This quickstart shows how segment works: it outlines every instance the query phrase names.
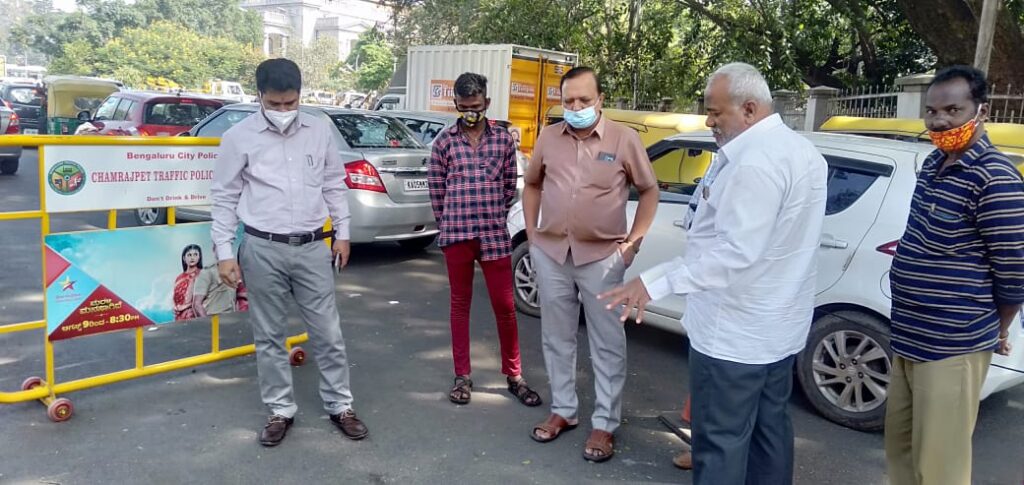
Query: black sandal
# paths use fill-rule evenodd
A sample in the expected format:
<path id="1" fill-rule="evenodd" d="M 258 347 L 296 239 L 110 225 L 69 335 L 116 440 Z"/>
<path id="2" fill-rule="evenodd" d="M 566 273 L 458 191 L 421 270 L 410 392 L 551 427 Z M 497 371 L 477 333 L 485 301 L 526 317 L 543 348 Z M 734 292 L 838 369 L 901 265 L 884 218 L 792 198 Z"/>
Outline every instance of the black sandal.
<path id="1" fill-rule="evenodd" d="M 507 378 L 508 388 L 509 392 L 519 400 L 523 404 L 529 407 L 535 407 L 540 405 L 543 403 L 540 395 L 527 386 L 526 380 L 522 378 L 517 381 L 513 381 L 512 378 Z"/>
<path id="2" fill-rule="evenodd" d="M 450 401 L 456 404 L 463 405 L 467 404 L 471 401 L 472 382 L 468 377 L 456 376 L 454 380 L 454 384 L 448 396 Z"/>

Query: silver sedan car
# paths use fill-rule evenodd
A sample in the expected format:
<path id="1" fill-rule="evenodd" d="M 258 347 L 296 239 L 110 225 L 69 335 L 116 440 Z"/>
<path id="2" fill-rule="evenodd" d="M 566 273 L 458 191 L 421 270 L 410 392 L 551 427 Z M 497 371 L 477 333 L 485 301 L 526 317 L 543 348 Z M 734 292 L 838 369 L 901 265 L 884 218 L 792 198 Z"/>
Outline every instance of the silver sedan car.
<path id="1" fill-rule="evenodd" d="M 336 141 L 346 168 L 349 201 L 351 241 L 358 243 L 393 241 L 408 249 L 419 250 L 432 245 L 439 231 L 432 212 L 426 176 L 430 153 L 399 121 L 374 112 L 321 106 L 301 106 L 302 112 L 329 120 L 337 129 Z M 219 137 L 231 127 L 260 109 L 256 103 L 228 105 L 215 112 L 189 131 L 188 136 Z M 175 218 L 188 221 L 210 220 L 209 206 L 178 207 Z M 165 222 L 167 213 L 162 209 L 138 209 L 135 214 L 140 225 L 151 225 Z"/>
<path id="2" fill-rule="evenodd" d="M 22 152 L 22 146 L 0 146 L 0 174 L 9 175 L 16 173 L 19 167 L 19 162 Z M 19 118 L 15 112 L 0 103 L 0 135 L 16 135 L 21 133 Z"/>

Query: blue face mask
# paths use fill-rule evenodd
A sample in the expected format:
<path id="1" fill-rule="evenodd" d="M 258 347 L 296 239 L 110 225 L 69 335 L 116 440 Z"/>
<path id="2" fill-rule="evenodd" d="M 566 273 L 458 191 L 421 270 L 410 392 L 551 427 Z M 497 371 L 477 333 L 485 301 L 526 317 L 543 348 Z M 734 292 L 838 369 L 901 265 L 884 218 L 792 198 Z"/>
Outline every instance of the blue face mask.
<path id="1" fill-rule="evenodd" d="M 591 127 L 596 123 L 598 116 L 597 112 L 594 106 L 591 106 L 578 111 L 566 109 L 564 111 L 564 119 L 570 126 L 576 129 L 585 129 Z"/>

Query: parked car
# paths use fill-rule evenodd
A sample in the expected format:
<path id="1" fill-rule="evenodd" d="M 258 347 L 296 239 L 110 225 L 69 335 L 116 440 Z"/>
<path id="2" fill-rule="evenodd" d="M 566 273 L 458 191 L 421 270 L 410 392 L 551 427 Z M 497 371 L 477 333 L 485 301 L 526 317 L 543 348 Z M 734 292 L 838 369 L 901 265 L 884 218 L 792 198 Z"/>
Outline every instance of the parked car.
<path id="1" fill-rule="evenodd" d="M 22 135 L 38 134 L 44 115 L 42 111 L 43 99 L 42 89 L 38 84 L 30 83 L 5 83 L 0 85 L 0 104 L 14 111 L 20 119 Z"/>
<path id="2" fill-rule="evenodd" d="M 126 91 L 114 93 L 107 97 L 91 116 L 88 122 L 78 127 L 75 134 L 90 134 L 124 136 L 176 136 L 188 130 L 226 104 L 226 100 L 200 95 L 174 94 L 159 92 Z"/>
<path id="3" fill-rule="evenodd" d="M 374 107 L 374 110 L 383 111 L 402 110 L 406 109 L 405 94 L 386 94 L 377 101 Z"/>
<path id="4" fill-rule="evenodd" d="M 358 243 L 393 241 L 410 250 L 421 250 L 433 243 L 438 230 L 432 211 L 426 178 L 430 152 L 397 121 L 374 112 L 330 107 L 301 106 L 302 112 L 325 119 L 337 128 L 336 141 L 347 171 L 348 200 L 352 218 L 350 223 L 351 241 Z M 259 112 L 258 104 L 233 104 L 222 108 L 187 132 L 188 136 L 217 137 L 242 120 Z M 190 221 L 210 220 L 209 206 L 177 208 L 176 215 L 178 219 Z M 166 222 L 165 209 L 137 209 L 136 217 L 141 226 Z"/>
<path id="5" fill-rule="evenodd" d="M 19 167 L 19 163 L 22 152 L 22 146 L 0 146 L 0 174 L 9 175 L 16 173 Z M 0 135 L 16 135 L 21 133 L 21 127 L 19 117 L 15 111 L 5 106 L 0 105 Z"/>
<path id="6" fill-rule="evenodd" d="M 858 430 L 877 430 L 883 426 L 887 388 L 891 373 L 889 272 L 895 248 L 904 231 L 918 170 L 932 149 L 929 145 L 856 136 L 855 135 L 806 134 L 829 162 L 827 207 L 818 256 L 816 314 L 805 350 L 798 355 L 796 367 L 798 383 L 814 408 L 829 420 Z M 680 255 L 686 238 L 683 219 L 693 188 L 683 184 L 659 180 L 661 196 L 656 218 L 633 265 L 627 270 L 626 279 L 634 278 L 647 269 Z M 539 317 L 537 290 L 521 206 L 516 204 L 508 218 L 508 228 L 513 237 L 514 297 L 518 310 Z M 1008 357 L 995 355 L 981 395 L 985 396 L 1024 383 L 1024 338 L 1019 320 L 1011 326 L 1011 338 L 1016 351 Z M 675 135 L 647 148 L 653 164 L 668 158 L 683 164 L 719 150 L 710 133 Z M 646 308 L 643 323 L 673 332 L 684 332 L 679 321 L 685 310 L 685 298 L 675 295 L 653 302 Z M 637 203 L 631 200 L 626 212 L 631 218 Z"/>

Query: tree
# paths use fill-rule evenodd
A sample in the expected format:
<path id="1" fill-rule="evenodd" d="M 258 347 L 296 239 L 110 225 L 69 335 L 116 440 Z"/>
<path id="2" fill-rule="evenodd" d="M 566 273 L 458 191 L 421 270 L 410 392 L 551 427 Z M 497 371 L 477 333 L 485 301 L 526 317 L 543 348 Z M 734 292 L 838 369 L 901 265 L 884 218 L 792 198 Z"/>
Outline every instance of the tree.
<path id="1" fill-rule="evenodd" d="M 355 88 L 365 91 L 378 91 L 384 89 L 391 79 L 395 66 L 396 59 L 389 44 L 382 33 L 374 28 L 361 35 L 349 56 L 347 60 L 348 67 L 355 73 Z"/>
<path id="2" fill-rule="evenodd" d="M 913 28 L 936 54 L 939 65 L 965 64 L 969 65 L 973 63 L 981 13 L 982 0 L 898 0 L 898 4 Z M 1024 1 L 1011 0 L 1006 2 L 998 17 L 989 73 L 990 80 L 997 85 L 1020 88 L 1024 83 L 1024 57 L 1019 50 L 1024 43 Z"/>
<path id="3" fill-rule="evenodd" d="M 240 9 L 240 0 L 139 0 L 129 5 L 122 0 L 78 0 L 79 11 L 69 13 L 39 9 L 17 22 L 11 29 L 10 38 L 12 43 L 19 43 L 53 58 L 60 56 L 64 47 L 78 40 L 83 40 L 95 46 L 100 46 L 117 37 L 127 30 L 146 27 L 156 22 L 167 21 L 176 23 L 180 27 L 204 36 L 229 38 L 246 45 L 262 45 L 262 23 L 258 13 Z"/>
<path id="4" fill-rule="evenodd" d="M 332 70 L 338 61 L 339 47 L 336 39 L 329 37 L 318 37 L 308 46 L 303 46 L 300 38 L 296 36 L 290 36 L 286 48 L 286 57 L 296 62 L 302 72 L 304 89 L 326 89 L 331 78 Z"/>
<path id="5" fill-rule="evenodd" d="M 173 22 L 159 21 L 145 28 L 128 29 L 119 37 L 112 39 L 97 48 L 85 40 L 76 40 L 65 46 L 61 55 L 50 64 L 51 73 L 111 77 L 122 80 L 127 86 L 142 87 L 147 77 L 163 77 L 184 86 L 198 88 L 207 80 L 213 78 L 237 80 L 252 87 L 255 68 L 263 56 L 254 47 L 242 44 L 233 39 L 204 37 Z"/>

